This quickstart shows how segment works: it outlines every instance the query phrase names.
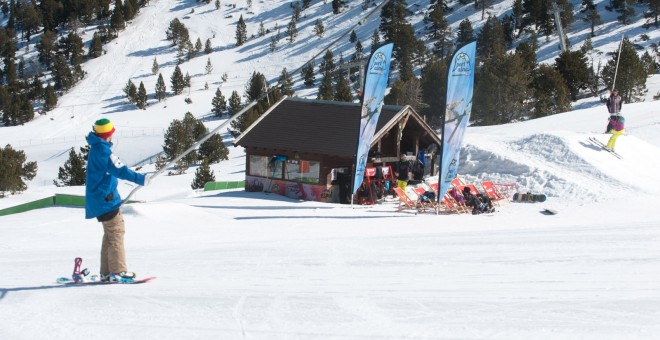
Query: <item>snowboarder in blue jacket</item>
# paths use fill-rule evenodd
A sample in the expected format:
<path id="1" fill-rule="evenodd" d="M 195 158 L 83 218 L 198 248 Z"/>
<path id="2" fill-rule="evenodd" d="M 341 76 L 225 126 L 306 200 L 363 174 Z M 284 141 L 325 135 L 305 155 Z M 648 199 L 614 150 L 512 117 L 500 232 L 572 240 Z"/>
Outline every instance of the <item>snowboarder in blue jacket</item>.
<path id="1" fill-rule="evenodd" d="M 96 121 L 92 132 L 88 133 L 87 140 L 90 146 L 86 174 L 85 215 L 87 219 L 95 218 L 102 223 L 104 230 L 101 253 L 101 265 L 100 272 L 102 280 L 119 280 L 123 278 L 134 278 L 135 274 L 127 271 L 127 267 L 125 259 L 124 242 L 125 225 L 123 217 L 120 211 L 122 200 L 117 189 L 118 178 L 142 185 L 147 185 L 150 179 L 148 175 L 134 172 L 121 162 L 112 152 L 112 136 L 115 131 L 113 123 L 107 119 L 101 119 Z"/>

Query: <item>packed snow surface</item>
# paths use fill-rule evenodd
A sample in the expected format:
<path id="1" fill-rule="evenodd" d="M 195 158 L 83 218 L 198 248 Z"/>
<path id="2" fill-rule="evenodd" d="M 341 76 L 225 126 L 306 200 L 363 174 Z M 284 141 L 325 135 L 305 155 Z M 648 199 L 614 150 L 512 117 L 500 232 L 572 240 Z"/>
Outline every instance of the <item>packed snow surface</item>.
<path id="1" fill-rule="evenodd" d="M 126 247 L 129 269 L 142 277 L 157 276 L 153 282 L 135 285 L 61 286 L 54 279 L 71 274 L 75 256 L 93 273 L 98 273 L 102 232 L 100 222 L 85 220 L 82 208 L 53 207 L 0 217 L 0 339 L 590 339 L 651 339 L 660 334 L 660 174 L 660 106 L 650 98 L 660 90 L 658 75 L 649 79 L 647 102 L 623 105 L 627 132 L 616 142 L 621 161 L 588 141 L 591 136 L 605 142 L 606 107 L 594 99 L 574 103 L 574 111 L 535 120 L 492 127 L 470 127 L 467 131 L 459 175 L 467 182 L 491 181 L 516 184 L 519 191 L 548 194 L 546 203 L 505 203 L 489 215 L 438 215 L 396 211 L 396 200 L 368 207 L 297 201 L 272 194 L 245 192 L 241 190 L 202 192 L 190 189 L 195 167 L 182 176 L 161 176 L 134 196 L 143 203 L 122 206 L 127 228 Z M 106 116 L 116 123 L 115 152 L 129 166 L 143 165 L 139 172 L 154 172 L 153 158 L 162 148 L 164 128 L 189 110 L 212 130 L 226 119 L 210 116 L 210 101 L 219 86 L 227 98 L 234 89 L 241 92 L 254 69 L 275 80 L 282 68 L 296 69 L 360 18 L 355 4 L 344 18 L 326 24 L 329 35 L 318 43 L 312 32 L 313 20 L 299 26 L 300 41 L 270 54 L 267 37 L 256 38 L 240 49 L 233 45 L 235 22 L 246 7 L 228 8 L 224 3 L 220 15 L 210 6 L 188 1 L 152 1 L 120 37 L 105 47 L 107 54 L 84 65 L 89 75 L 61 99 L 57 109 L 23 126 L 0 128 L 0 144 L 24 150 L 29 160 L 38 161 L 39 172 L 24 193 L 0 199 L 0 209 L 61 193 L 83 195 L 84 187 L 55 188 L 52 184 L 71 147 L 81 147 L 93 121 Z M 193 38 L 214 38 L 213 73 L 205 74 L 206 55 L 184 63 L 182 69 L 193 76 L 192 105 L 184 104 L 183 96 L 173 96 L 142 111 L 126 103 L 120 90 L 129 79 L 153 89 L 152 61 L 157 57 L 166 80 L 174 68 L 176 51 L 164 38 L 165 29 L 173 17 L 184 18 Z M 247 22 L 254 31 L 260 21 L 283 28 L 290 15 L 289 1 L 256 1 Z M 212 166 L 217 180 L 242 180 L 246 174 L 244 150 L 230 146 L 230 159 Z M 615 50 L 620 34 L 610 29 L 600 35 L 597 45 Z M 376 18 L 365 23 L 358 35 L 366 41 L 379 23 Z M 321 12 L 319 0 L 308 11 L 310 18 Z M 119 191 L 125 196 L 135 186 L 122 182 Z M 546 207 L 559 211 L 555 216 L 541 214 Z M 228 82 L 219 81 L 221 74 L 228 73 Z M 227 145 L 232 137 L 222 132 Z"/>

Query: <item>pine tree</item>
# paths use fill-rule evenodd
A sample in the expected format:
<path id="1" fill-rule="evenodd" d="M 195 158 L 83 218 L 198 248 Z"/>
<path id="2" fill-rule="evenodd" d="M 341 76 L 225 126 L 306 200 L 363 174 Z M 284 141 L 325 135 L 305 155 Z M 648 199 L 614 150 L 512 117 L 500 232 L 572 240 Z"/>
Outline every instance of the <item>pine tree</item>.
<path id="1" fill-rule="evenodd" d="M 633 6 L 627 4 L 629 0 L 610 0 L 611 8 L 615 10 L 616 12 L 620 14 L 617 18 L 620 21 L 625 25 L 627 25 L 631 22 L 631 18 L 634 17 L 636 12 Z"/>
<path id="2" fill-rule="evenodd" d="M 136 102 L 137 92 L 137 88 L 131 80 L 129 79 L 123 90 L 127 98 L 129 103 L 134 103 Z"/>
<path id="3" fill-rule="evenodd" d="M 408 105 L 412 106 L 417 112 L 421 112 L 426 106 L 422 101 L 423 92 L 420 80 L 414 77 L 413 77 L 405 81 L 401 79 L 397 79 L 392 86 L 388 95 L 385 96 L 385 104 L 400 105 L 398 106 Z"/>
<path id="4" fill-rule="evenodd" d="M 180 155 L 194 144 L 199 133 L 200 128 L 197 123 L 202 124 L 201 129 L 204 129 L 203 124 L 199 122 L 189 112 L 184 115 L 184 120 L 173 120 L 165 134 L 165 138 L 163 147 L 163 151 L 167 159 L 172 160 Z M 181 163 L 186 166 L 193 163 L 198 157 L 197 151 L 192 151 L 181 159 Z"/>
<path id="5" fill-rule="evenodd" d="M 300 4 L 298 1 L 293 4 L 292 13 L 292 20 L 297 21 L 295 22 L 299 21 L 301 13 L 301 9 Z"/>
<path id="6" fill-rule="evenodd" d="M 205 68 L 206 74 L 210 74 L 213 70 L 213 66 L 210 60 L 210 56 L 208 59 L 207 57 L 207 62 Z"/>
<path id="7" fill-rule="evenodd" d="M 648 11 L 645 12 L 644 15 L 645 18 L 649 19 L 647 22 L 647 26 L 650 26 L 652 23 L 656 28 L 660 26 L 659 20 L 658 19 L 660 15 L 660 0 L 648 0 Z"/>
<path id="8" fill-rule="evenodd" d="M 199 189 L 204 188 L 204 185 L 208 182 L 214 182 L 215 178 L 209 166 L 209 162 L 206 160 L 204 160 L 201 166 L 197 168 L 196 173 L 195 171 L 195 176 L 191 185 L 192 189 Z"/>
<path id="9" fill-rule="evenodd" d="M 22 124 L 26 123 L 30 121 L 34 118 L 34 107 L 29 99 L 27 94 L 21 94 L 16 97 L 15 95 L 16 106 L 15 117 L 16 124 Z"/>
<path id="10" fill-rule="evenodd" d="M 469 19 L 467 18 L 461 21 L 459 25 L 456 44 L 457 48 L 459 48 L 475 40 L 473 27 Z"/>
<path id="11" fill-rule="evenodd" d="M 327 72 L 323 74 L 323 78 L 318 90 L 317 99 L 322 100 L 334 100 L 334 95 L 332 78 L 332 74 Z"/>
<path id="12" fill-rule="evenodd" d="M 332 0 L 331 5 L 332 5 L 333 13 L 334 14 L 339 14 L 341 11 L 342 7 L 346 5 L 346 0 Z"/>
<path id="13" fill-rule="evenodd" d="M 523 61 L 525 69 L 525 72 L 533 72 L 537 66 L 537 62 L 536 51 L 534 50 L 532 45 L 526 42 L 521 42 L 516 48 L 515 53 L 519 55 Z"/>
<path id="14" fill-rule="evenodd" d="M 521 32 L 524 27 L 524 23 L 523 14 L 524 16 L 523 0 L 514 0 L 514 2 L 512 8 L 512 17 L 514 21 L 514 27 L 517 32 Z"/>
<path id="15" fill-rule="evenodd" d="M 350 91 L 350 89 L 344 77 L 340 77 L 338 81 L 337 82 L 334 93 L 334 100 L 342 102 L 351 102 L 353 101 L 353 97 Z"/>
<path id="16" fill-rule="evenodd" d="M 159 65 L 155 56 L 154 58 L 151 71 L 152 71 L 152 74 L 155 75 L 158 73 L 159 69 Z"/>
<path id="17" fill-rule="evenodd" d="M 349 37 L 349 41 L 350 43 L 354 43 L 356 42 L 358 38 L 357 39 L 357 35 L 354 30 L 352 30 L 350 35 Z"/>
<path id="18" fill-rule="evenodd" d="M 320 64 L 319 65 L 319 71 L 321 74 L 332 73 L 335 71 L 336 67 L 334 59 L 334 55 L 329 49 L 325 54 Z"/>
<path id="19" fill-rule="evenodd" d="M 26 162 L 26 157 L 24 151 L 12 149 L 11 145 L 7 144 L 4 149 L 0 148 L 0 178 L 0 197 L 3 197 L 7 192 L 12 194 L 26 190 L 28 185 L 23 180 L 31 180 L 36 176 L 37 168 L 37 163 L 33 161 Z"/>
<path id="20" fill-rule="evenodd" d="M 495 16 L 489 16 L 489 17 L 479 33 L 477 37 L 477 55 L 480 60 L 485 60 L 495 56 L 500 56 L 506 52 L 506 46 L 504 30 L 500 21 Z"/>
<path id="21" fill-rule="evenodd" d="M 484 61 L 483 66 L 478 69 L 475 75 L 475 84 L 473 102 L 473 123 L 479 125 L 487 125 L 507 123 L 527 117 L 530 111 L 528 100 L 531 94 L 530 85 L 532 81 L 531 75 L 524 71 L 524 64 L 520 56 L 512 53 L 496 55 Z M 493 94 L 493 89 L 497 89 L 497 93 Z"/>
<path id="22" fill-rule="evenodd" d="M 185 87 L 185 80 L 183 75 L 178 65 L 177 65 L 171 77 L 171 85 L 172 91 L 174 95 L 178 95 L 182 93 Z"/>
<path id="23" fill-rule="evenodd" d="M 595 37 L 595 27 L 603 22 L 598 10 L 596 4 L 594 4 L 593 0 L 582 0 L 582 7 L 580 11 L 582 13 L 584 13 L 583 21 L 590 23 L 591 33 L 591 37 Z"/>
<path id="24" fill-rule="evenodd" d="M 287 39 L 289 43 L 293 43 L 295 40 L 298 34 L 297 26 L 296 25 L 296 21 L 292 18 L 287 27 L 286 33 Z"/>
<path id="25" fill-rule="evenodd" d="M 448 55 L 451 49 L 452 41 L 451 43 L 452 34 L 451 29 L 445 17 L 445 12 L 443 0 L 432 6 L 432 10 L 428 13 L 428 17 L 424 19 L 430 23 L 427 27 L 429 40 L 433 42 L 434 52 L 437 56 L 442 57 Z"/>
<path id="26" fill-rule="evenodd" d="M 191 84 L 191 77 L 188 72 L 187 72 L 185 76 L 184 77 L 184 86 L 189 88 L 190 90 Z"/>
<path id="27" fill-rule="evenodd" d="M 275 36 L 271 36 L 269 46 L 270 51 L 273 52 L 276 50 L 278 41 L 279 41 L 279 38 L 274 35 Z"/>
<path id="28" fill-rule="evenodd" d="M 219 10 L 221 6 L 221 4 L 220 0 L 215 0 L 215 6 L 216 10 Z"/>
<path id="29" fill-rule="evenodd" d="M 533 92 L 533 98 L 532 102 L 534 106 L 532 114 L 532 118 L 538 118 L 562 112 L 571 111 L 570 92 L 565 79 L 554 67 L 547 65 L 540 65 L 538 69 L 534 74 L 534 81 L 532 82 Z"/>
<path id="30" fill-rule="evenodd" d="M 159 76 L 156 85 L 155 91 L 155 95 L 159 102 L 164 99 L 166 98 L 166 85 L 163 78 L 162 74 L 159 74 Z"/>
<path id="31" fill-rule="evenodd" d="M 156 170 L 160 170 L 164 168 L 167 164 L 167 160 L 165 155 L 162 153 L 161 153 L 156 157 L 155 166 Z"/>
<path id="32" fill-rule="evenodd" d="M 212 100 L 212 110 L 211 110 L 216 116 L 220 117 L 222 114 L 227 108 L 227 103 L 219 87 L 216 91 L 214 98 Z"/>
<path id="33" fill-rule="evenodd" d="M 135 102 L 136 106 L 140 109 L 145 109 L 147 105 L 147 99 L 148 99 L 146 90 L 144 85 L 142 81 L 141 81 L 136 95 Z"/>
<path id="34" fill-rule="evenodd" d="M 364 56 L 363 46 L 362 45 L 360 41 L 359 40 L 356 42 L 355 49 L 354 60 L 358 60 L 363 58 Z"/>
<path id="35" fill-rule="evenodd" d="M 304 81 L 304 85 L 308 87 L 311 87 L 315 85 L 315 81 L 314 66 L 313 67 L 314 62 L 312 61 L 304 65 L 301 71 Z"/>
<path id="36" fill-rule="evenodd" d="M 169 22 L 170 23 L 166 32 L 166 39 L 172 41 L 173 46 L 185 46 L 185 43 L 190 40 L 189 32 L 186 26 L 182 23 L 176 18 Z"/>
<path id="37" fill-rule="evenodd" d="M 559 57 L 555 59 L 555 67 L 564 78 L 569 89 L 572 100 L 577 100 L 577 96 L 581 90 L 587 89 L 589 86 L 590 75 L 591 75 L 587 62 L 588 61 L 584 53 L 578 50 L 574 52 L 570 51 L 562 52 Z"/>
<path id="38" fill-rule="evenodd" d="M 642 64 L 645 73 L 649 75 L 655 74 L 657 71 L 659 67 L 658 63 L 656 63 L 654 58 L 653 57 L 649 52 L 650 51 L 645 51 L 645 53 L 641 56 L 640 60 Z"/>
<path id="39" fill-rule="evenodd" d="M 188 168 L 188 164 L 189 165 L 184 159 L 180 159 L 174 164 L 175 171 L 174 173 L 170 172 L 167 174 L 172 175 L 178 175 L 185 174 Z"/>
<path id="40" fill-rule="evenodd" d="M 203 47 L 202 43 L 200 38 L 198 37 L 195 43 L 195 49 L 196 53 L 202 52 L 201 51 Z"/>
<path id="41" fill-rule="evenodd" d="M 56 92 L 55 91 L 53 87 L 49 84 L 46 87 L 44 97 L 44 107 L 46 111 L 50 111 L 56 107 L 58 101 Z"/>
<path id="42" fill-rule="evenodd" d="M 267 30 L 265 28 L 263 21 L 261 21 L 259 25 L 258 32 L 259 37 L 263 37 L 267 32 Z"/>
<path id="43" fill-rule="evenodd" d="M 229 107 L 229 112 L 232 116 L 233 115 L 237 113 L 241 110 L 242 105 L 241 102 L 241 98 L 237 91 L 233 91 L 228 101 Z"/>
<path id="44" fill-rule="evenodd" d="M 54 82 L 56 89 L 66 91 L 72 87 L 74 83 L 74 78 L 70 68 L 68 64 L 63 55 L 56 55 L 54 63 L 52 69 L 52 78 Z"/>
<path id="45" fill-rule="evenodd" d="M 36 45 L 38 53 L 38 60 L 42 63 L 48 68 L 50 68 L 55 58 L 55 54 L 57 47 L 56 43 L 57 35 L 52 31 L 49 30 L 44 32 L 40 38 L 40 41 Z"/>
<path id="46" fill-rule="evenodd" d="M 214 134 L 199 146 L 199 155 L 200 159 L 206 160 L 210 164 L 217 163 L 223 160 L 228 160 L 228 156 L 229 152 L 223 141 L 221 136 L 218 134 Z"/>
<path id="47" fill-rule="evenodd" d="M 205 43 L 204 53 L 207 54 L 209 54 L 213 52 L 213 50 L 210 39 L 207 39 Z"/>
<path id="48" fill-rule="evenodd" d="M 380 46 L 380 36 L 378 32 L 378 30 L 375 30 L 372 36 L 371 53 L 375 52 Z"/>
<path id="49" fill-rule="evenodd" d="M 71 148 L 68 160 L 64 163 L 63 167 L 60 167 L 58 173 L 58 179 L 53 181 L 54 184 L 59 187 L 64 186 L 78 186 L 85 185 L 86 179 L 86 164 L 83 155 L 76 152 L 74 148 Z"/>
<path id="50" fill-rule="evenodd" d="M 423 111 L 430 117 L 434 127 L 439 127 L 440 119 L 441 115 L 445 112 L 446 83 L 448 65 L 446 59 L 432 58 L 421 71 L 421 79 L 422 100 L 428 107 Z"/>
<path id="51" fill-rule="evenodd" d="M 132 5 L 134 5 L 131 0 L 125 0 L 124 3 L 123 9 L 124 21 L 128 21 L 132 20 L 135 16 L 137 12 L 137 8 Z"/>
<path id="52" fill-rule="evenodd" d="M 95 32 L 92 39 L 88 53 L 88 56 L 93 59 L 99 57 L 103 54 L 103 46 L 102 41 L 100 35 L 96 32 Z"/>
<path id="53" fill-rule="evenodd" d="M 236 46 L 242 46 L 247 40 L 247 27 L 244 20 L 242 15 L 241 15 L 238 21 L 236 31 Z"/>
<path id="54" fill-rule="evenodd" d="M 31 84 L 30 85 L 30 90 L 29 94 L 31 100 L 41 100 L 44 96 L 45 91 L 44 90 L 43 85 L 41 81 L 37 75 L 35 75 Z"/>
<path id="55" fill-rule="evenodd" d="M 253 107 L 248 109 L 245 113 L 235 120 L 230 123 L 231 128 L 228 130 L 232 136 L 237 137 L 248 128 L 254 122 L 260 117 L 260 111 L 257 107 Z"/>
<path id="56" fill-rule="evenodd" d="M 325 33 L 325 28 L 321 20 L 319 19 L 317 19 L 314 26 L 314 32 L 319 39 L 323 38 L 323 37 Z"/>
<path id="57" fill-rule="evenodd" d="M 624 38 L 622 43 L 619 63 L 616 82 L 614 78 L 618 50 L 612 53 L 612 58 L 607 63 L 602 72 L 603 81 L 607 84 L 611 84 L 615 83 L 621 97 L 624 102 L 631 102 L 638 101 L 647 93 L 646 85 L 646 81 L 648 74 L 646 74 L 644 67 L 632 43 L 628 38 Z"/>
<path id="58" fill-rule="evenodd" d="M 294 93 L 293 89 L 294 83 L 292 78 L 289 74 L 286 68 L 283 68 L 279 78 L 278 83 L 280 90 L 283 95 L 292 96 Z"/>
<path id="59" fill-rule="evenodd" d="M 121 30 L 125 28 L 125 21 L 124 16 L 122 12 L 122 5 L 121 0 L 115 0 L 115 5 L 111 18 L 110 24 L 110 28 L 115 31 Z"/>
<path id="60" fill-rule="evenodd" d="M 267 84 L 266 79 L 264 75 L 260 73 L 255 71 L 252 75 L 247 85 L 245 95 L 248 103 L 259 99 L 265 94 Z"/>

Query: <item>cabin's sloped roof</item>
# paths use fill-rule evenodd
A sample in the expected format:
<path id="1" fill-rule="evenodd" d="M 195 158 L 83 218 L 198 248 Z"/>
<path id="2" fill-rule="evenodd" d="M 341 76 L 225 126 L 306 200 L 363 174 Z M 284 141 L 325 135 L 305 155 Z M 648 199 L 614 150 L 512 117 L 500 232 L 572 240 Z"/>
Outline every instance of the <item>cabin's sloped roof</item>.
<path id="1" fill-rule="evenodd" d="M 356 152 L 361 106 L 357 103 L 348 103 L 329 101 L 310 100 L 295 98 L 287 98 L 262 116 L 259 121 L 237 138 L 233 144 L 248 147 L 289 150 L 294 150 L 300 152 L 346 157 L 353 157 Z M 377 133 L 407 107 L 383 105 L 376 130 Z"/>

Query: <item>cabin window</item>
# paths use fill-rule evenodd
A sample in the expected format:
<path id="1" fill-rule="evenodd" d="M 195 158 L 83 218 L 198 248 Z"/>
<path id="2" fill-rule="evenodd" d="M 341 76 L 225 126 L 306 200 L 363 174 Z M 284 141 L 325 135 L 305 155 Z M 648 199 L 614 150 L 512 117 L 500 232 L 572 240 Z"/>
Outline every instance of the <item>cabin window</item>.
<path id="1" fill-rule="evenodd" d="M 264 156 L 254 155 L 250 155 L 249 161 L 249 165 L 250 175 L 254 176 L 267 177 L 271 177 L 273 169 L 271 169 L 269 174 L 269 163 L 270 157 Z"/>
<path id="2" fill-rule="evenodd" d="M 285 179 L 299 182 L 310 183 L 316 184 L 319 183 L 320 171 L 320 162 L 315 161 L 297 160 L 287 160 L 285 170 Z"/>

